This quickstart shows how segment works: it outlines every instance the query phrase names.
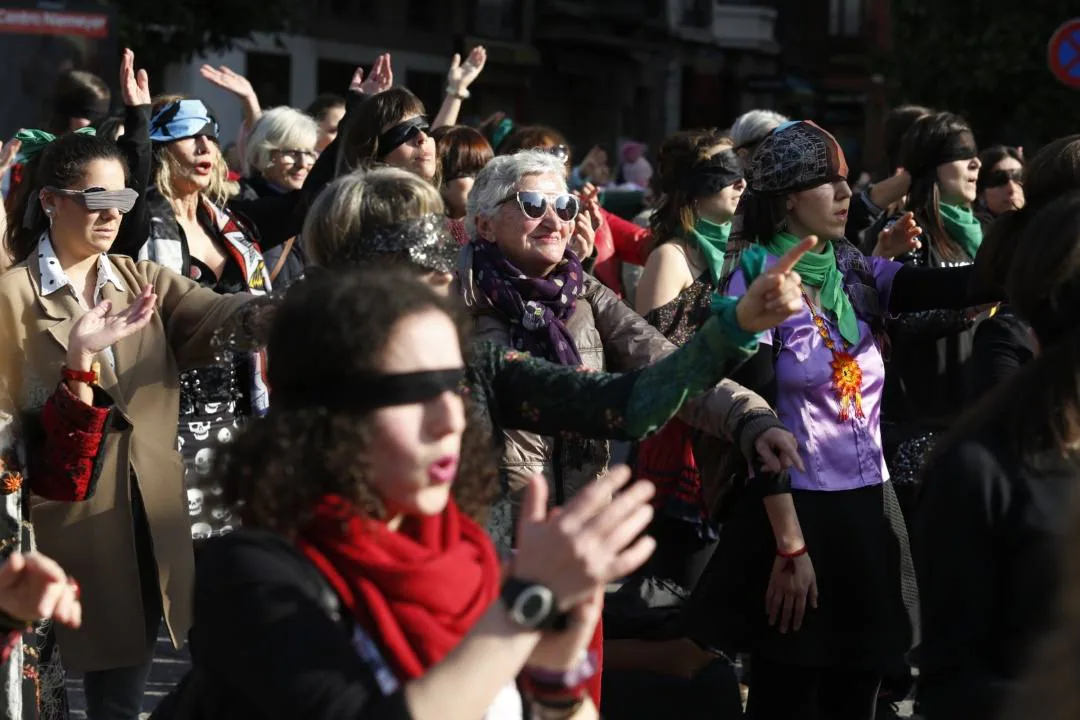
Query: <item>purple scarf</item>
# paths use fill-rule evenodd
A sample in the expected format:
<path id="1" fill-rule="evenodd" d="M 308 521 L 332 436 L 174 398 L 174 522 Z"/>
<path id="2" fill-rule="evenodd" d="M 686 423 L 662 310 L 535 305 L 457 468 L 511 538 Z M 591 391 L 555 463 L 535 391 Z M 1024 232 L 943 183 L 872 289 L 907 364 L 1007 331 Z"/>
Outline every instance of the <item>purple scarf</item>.
<path id="1" fill-rule="evenodd" d="M 576 255 L 567 248 L 562 261 L 547 277 L 539 278 L 528 277 L 511 263 L 507 259 L 494 243 L 478 241 L 473 243 L 474 278 L 479 288 L 496 309 L 510 319 L 510 337 L 513 348 L 568 366 L 582 365 L 581 357 L 565 323 L 572 315 L 583 287 L 584 271 Z"/>

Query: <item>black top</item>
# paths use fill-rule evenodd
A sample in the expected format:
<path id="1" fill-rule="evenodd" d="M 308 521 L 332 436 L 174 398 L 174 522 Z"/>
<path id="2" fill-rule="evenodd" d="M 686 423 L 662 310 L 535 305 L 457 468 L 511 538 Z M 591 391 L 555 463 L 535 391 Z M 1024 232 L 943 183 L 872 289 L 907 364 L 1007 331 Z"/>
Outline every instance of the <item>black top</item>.
<path id="1" fill-rule="evenodd" d="M 273 291 L 283 291 L 303 276 L 306 263 L 306 255 L 298 238 L 290 245 L 285 243 L 269 248 L 262 248 L 267 270 L 271 277 Z M 248 201 L 261 197 L 275 197 L 288 192 L 272 185 L 259 175 L 252 175 L 240 180 L 241 189 L 240 198 Z M 274 269 L 279 270 L 275 276 Z"/>
<path id="2" fill-rule="evenodd" d="M 190 636 L 193 671 L 182 701 L 198 701 L 203 717 L 236 720 L 407 720 L 411 717 L 401 689 L 384 696 L 374 672 L 354 648 L 348 621 L 336 620 L 329 616 L 320 595 L 329 587 L 318 580 L 318 572 L 290 542 L 268 531 L 244 528 L 226 536 L 208 541 L 198 558 L 194 596 L 194 623 Z"/>
<path id="3" fill-rule="evenodd" d="M 905 313 L 891 319 L 887 325 L 892 347 L 887 370 L 883 404 L 885 419 L 894 422 L 936 423 L 956 416 L 964 407 L 972 392 L 972 374 L 970 363 L 974 331 L 964 306 L 950 306 Z M 909 267 L 933 269 L 971 265 L 971 257 L 955 262 L 944 260 L 932 246 L 926 235 L 920 238 L 921 248 L 895 258 Z"/>
<path id="4" fill-rule="evenodd" d="M 980 323 L 975 332 L 973 349 L 970 361 L 973 375 L 973 395 L 969 400 L 974 401 L 1013 375 L 1035 356 L 1036 344 L 1030 325 L 1016 315 L 1010 306 L 1002 305 L 994 316 Z"/>
<path id="5" fill-rule="evenodd" d="M 977 409 L 981 424 L 962 431 L 929 462 L 915 519 L 912 544 L 920 591 L 923 640 L 916 659 L 920 668 L 919 697 L 922 715 L 929 720 L 961 718 L 991 718 L 1021 677 L 1038 636 L 1050 626 L 1060 578 L 1059 558 L 1077 471 L 1054 449 L 1021 453 L 1000 420 L 1010 409 L 1004 395 L 1001 402 Z"/>

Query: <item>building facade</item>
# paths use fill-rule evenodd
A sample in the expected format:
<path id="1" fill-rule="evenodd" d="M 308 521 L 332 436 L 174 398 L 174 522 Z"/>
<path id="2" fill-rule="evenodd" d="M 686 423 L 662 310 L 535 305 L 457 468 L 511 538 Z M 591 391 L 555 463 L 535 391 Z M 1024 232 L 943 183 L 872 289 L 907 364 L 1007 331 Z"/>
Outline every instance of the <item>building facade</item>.
<path id="1" fill-rule="evenodd" d="M 844 147 L 854 170 L 882 171 L 883 155 L 880 139 L 882 120 L 887 109 L 885 80 L 876 70 L 879 58 L 892 51 L 891 0 L 805 0 L 798 3 L 784 2 L 776 26 L 777 38 L 783 49 L 782 66 L 784 88 L 778 108 L 793 116 L 812 118 L 835 134 Z"/>
<path id="2" fill-rule="evenodd" d="M 368 67 L 381 52 L 392 52 L 396 83 L 408 85 L 434 112 L 442 98 L 451 55 L 482 43 L 488 50 L 488 65 L 463 110 L 462 122 L 475 122 L 500 109 L 520 122 L 549 124 L 566 133 L 579 156 L 595 143 L 613 149 L 616 139 L 631 138 L 654 145 L 679 127 L 728 126 L 737 114 L 751 107 L 772 105 L 776 101 L 780 46 L 773 35 L 778 13 L 771 3 L 742 0 L 407 0 L 395 4 L 372 0 L 312 0 L 304 27 L 282 38 L 257 37 L 234 50 L 168 68 L 165 85 L 172 91 L 198 94 L 219 114 L 227 139 L 240 125 L 240 108 L 232 97 L 201 79 L 198 69 L 203 62 L 228 66 L 250 78 L 265 108 L 282 103 L 304 108 L 319 92 L 344 92 L 356 66 Z"/>

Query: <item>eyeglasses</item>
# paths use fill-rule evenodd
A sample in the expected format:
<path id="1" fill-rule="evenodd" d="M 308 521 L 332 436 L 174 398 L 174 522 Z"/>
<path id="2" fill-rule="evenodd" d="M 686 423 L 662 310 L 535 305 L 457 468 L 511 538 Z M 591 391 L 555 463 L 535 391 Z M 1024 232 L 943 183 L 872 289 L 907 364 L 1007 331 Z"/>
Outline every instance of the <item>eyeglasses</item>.
<path id="1" fill-rule="evenodd" d="M 100 211 L 112 209 L 116 209 L 122 214 L 129 212 L 133 207 L 139 195 L 138 191 L 128 188 L 115 191 L 108 191 L 101 188 L 90 188 L 83 190 L 74 190 L 60 189 L 50 186 L 45 186 L 41 190 L 73 199 L 84 208 L 90 211 Z"/>
<path id="2" fill-rule="evenodd" d="M 568 161 L 570 154 L 569 148 L 566 145 L 561 144 L 542 148 L 546 152 L 551 154 L 564 163 Z"/>
<path id="3" fill-rule="evenodd" d="M 288 161 L 292 164 L 298 164 L 305 163 L 312 164 L 318 159 L 318 153 L 314 151 L 295 149 L 276 149 L 273 152 L 284 161 Z"/>
<path id="4" fill-rule="evenodd" d="M 995 188 L 1005 186 L 1011 181 L 1016 183 L 1022 185 L 1022 178 L 1023 174 L 1021 169 L 1013 169 L 1011 170 L 994 170 L 987 173 L 984 185 L 988 188 Z"/>
<path id="5" fill-rule="evenodd" d="M 578 198 L 570 194 L 546 195 L 540 192 L 532 191 L 518 191 L 500 201 L 500 205 L 516 198 L 519 207 L 524 215 L 532 219 L 540 219 L 544 217 L 550 203 L 553 207 L 556 215 L 560 220 L 568 222 L 574 220 L 578 214 L 580 206 Z"/>

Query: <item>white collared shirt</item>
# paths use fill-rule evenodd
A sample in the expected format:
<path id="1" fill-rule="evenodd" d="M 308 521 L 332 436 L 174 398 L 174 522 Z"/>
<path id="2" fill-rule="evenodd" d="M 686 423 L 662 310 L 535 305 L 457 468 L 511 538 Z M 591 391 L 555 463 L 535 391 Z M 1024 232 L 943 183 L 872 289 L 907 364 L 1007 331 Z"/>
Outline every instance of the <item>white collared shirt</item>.
<path id="1" fill-rule="evenodd" d="M 83 309 L 89 311 L 84 300 L 62 268 L 57 257 L 49 236 L 44 234 L 38 245 L 39 259 L 40 283 L 42 296 L 48 296 L 65 288 L 72 294 Z M 100 303 L 102 299 L 102 290 L 107 283 L 112 283 L 117 290 L 124 291 L 124 286 L 116 274 L 105 253 L 98 255 L 97 270 L 97 279 L 94 294 L 94 304 Z M 115 359 L 111 345 L 102 351 L 111 366 L 115 369 Z"/>

